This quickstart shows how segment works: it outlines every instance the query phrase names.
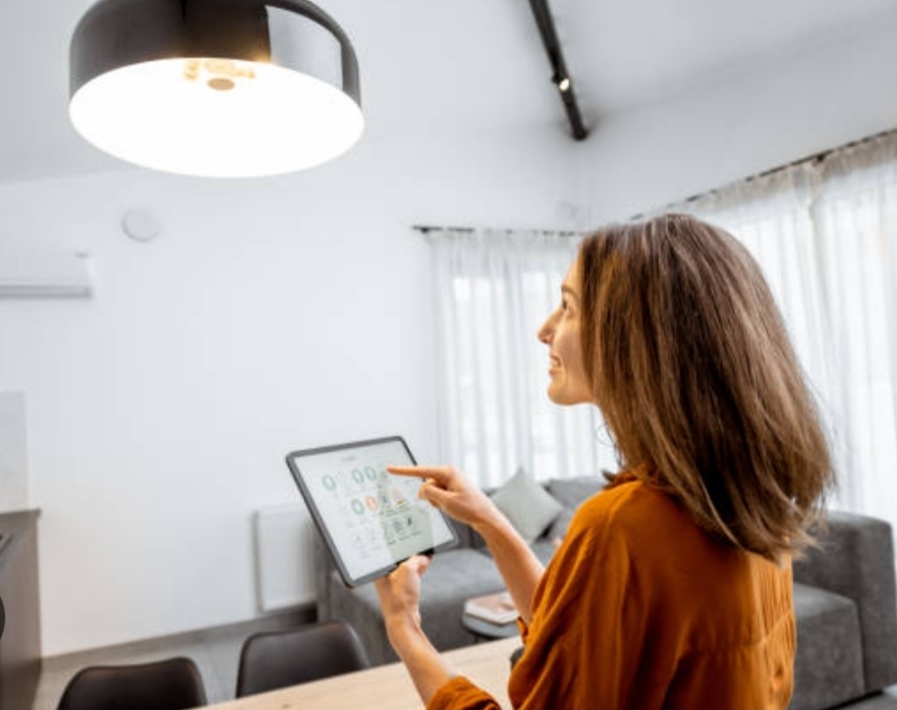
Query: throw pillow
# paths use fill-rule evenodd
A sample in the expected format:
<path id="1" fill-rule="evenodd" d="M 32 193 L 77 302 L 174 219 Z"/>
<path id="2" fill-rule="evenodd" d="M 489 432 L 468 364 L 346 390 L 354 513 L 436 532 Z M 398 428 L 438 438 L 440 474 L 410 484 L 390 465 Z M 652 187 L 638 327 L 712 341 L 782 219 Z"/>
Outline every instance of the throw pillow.
<path id="1" fill-rule="evenodd" d="M 546 535 L 549 540 L 559 545 L 565 536 L 568 528 L 575 512 L 572 508 L 566 507 L 563 511 L 552 523 Z"/>
<path id="2" fill-rule="evenodd" d="M 563 506 L 540 485 L 521 466 L 512 478 L 490 495 L 494 503 L 527 542 L 531 542 L 538 538 L 563 510 Z"/>
<path id="3" fill-rule="evenodd" d="M 590 474 L 581 476 L 561 479 L 554 479 L 547 484 L 546 489 L 554 498 L 570 508 L 575 509 L 583 502 L 603 489 L 607 483 L 603 475 Z"/>

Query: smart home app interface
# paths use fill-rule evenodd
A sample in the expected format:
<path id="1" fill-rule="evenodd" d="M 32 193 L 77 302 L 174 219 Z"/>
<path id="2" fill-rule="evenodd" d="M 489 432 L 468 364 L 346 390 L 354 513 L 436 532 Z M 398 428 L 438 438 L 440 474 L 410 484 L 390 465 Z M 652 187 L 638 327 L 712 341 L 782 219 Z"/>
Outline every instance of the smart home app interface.
<path id="1" fill-rule="evenodd" d="M 387 465 L 412 465 L 410 458 L 401 441 L 388 441 L 361 447 L 301 456 L 296 464 L 340 553 L 351 578 L 358 578 L 374 570 L 405 559 L 413 554 L 452 540 L 452 534 L 444 518 L 431 504 L 418 498 L 419 478 L 390 475 L 386 470 Z"/>

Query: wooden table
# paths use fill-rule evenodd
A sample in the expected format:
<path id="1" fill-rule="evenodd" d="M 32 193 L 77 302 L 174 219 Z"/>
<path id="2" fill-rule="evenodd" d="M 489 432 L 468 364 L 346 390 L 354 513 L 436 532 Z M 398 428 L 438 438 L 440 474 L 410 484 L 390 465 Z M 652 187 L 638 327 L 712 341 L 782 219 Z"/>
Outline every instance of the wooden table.
<path id="1" fill-rule="evenodd" d="M 396 663 L 269 692 L 210 706 L 216 710 L 420 710 L 423 705 L 404 666 Z M 520 638 L 509 638 L 479 644 L 443 653 L 444 657 L 458 674 L 464 675 L 493 695 L 503 708 L 510 709 L 506 688 L 510 669 L 509 656 L 520 644 Z"/>

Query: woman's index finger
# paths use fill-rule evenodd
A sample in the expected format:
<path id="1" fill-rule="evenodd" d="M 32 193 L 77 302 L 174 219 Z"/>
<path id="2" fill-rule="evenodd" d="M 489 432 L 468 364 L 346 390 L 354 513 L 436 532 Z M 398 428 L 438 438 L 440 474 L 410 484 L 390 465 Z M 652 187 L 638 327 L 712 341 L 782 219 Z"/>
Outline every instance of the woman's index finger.
<path id="1" fill-rule="evenodd" d="M 425 467 L 419 466 L 404 466 L 388 465 L 386 468 L 389 473 L 402 476 L 422 477 L 426 477 L 424 473 Z"/>
<path id="2" fill-rule="evenodd" d="M 388 465 L 387 471 L 394 474 L 399 475 L 415 477 L 426 479 L 432 479 L 438 483 L 442 483 L 448 478 L 449 472 L 446 468 L 442 467 L 422 466 L 398 466 Z"/>

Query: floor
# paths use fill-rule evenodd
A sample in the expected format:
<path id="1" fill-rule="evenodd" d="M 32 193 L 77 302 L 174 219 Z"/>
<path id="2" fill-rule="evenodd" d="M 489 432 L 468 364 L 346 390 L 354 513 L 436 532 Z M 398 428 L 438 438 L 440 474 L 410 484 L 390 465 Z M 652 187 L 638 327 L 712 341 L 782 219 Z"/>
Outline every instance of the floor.
<path id="1" fill-rule="evenodd" d="M 295 613 L 270 617 L 246 623 L 212 629 L 44 659 L 42 673 L 32 710 L 56 710 L 61 695 L 69 679 L 79 670 L 87 665 L 147 662 L 183 654 L 193 659 L 197 664 L 203 677 L 209 704 L 233 699 L 240 651 L 244 639 L 255 632 L 283 629 L 310 623 L 314 620 L 314 611 L 302 610 Z M 837 710 L 897 710 L 897 686 L 892 686 L 883 693 L 846 706 L 842 706 Z"/>
<path id="2" fill-rule="evenodd" d="M 291 628 L 314 621 L 314 610 L 302 610 L 294 613 L 267 617 L 255 621 L 112 647 L 98 649 L 44 659 L 41 676 L 32 710 L 56 710 L 61 695 L 70 678 L 83 667 L 90 665 L 136 663 L 146 662 L 182 655 L 192 658 L 199 667 L 204 682 L 209 704 L 233 699 L 240 652 L 244 639 L 255 632 Z"/>

